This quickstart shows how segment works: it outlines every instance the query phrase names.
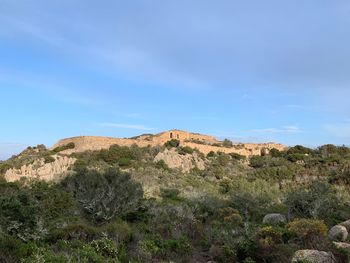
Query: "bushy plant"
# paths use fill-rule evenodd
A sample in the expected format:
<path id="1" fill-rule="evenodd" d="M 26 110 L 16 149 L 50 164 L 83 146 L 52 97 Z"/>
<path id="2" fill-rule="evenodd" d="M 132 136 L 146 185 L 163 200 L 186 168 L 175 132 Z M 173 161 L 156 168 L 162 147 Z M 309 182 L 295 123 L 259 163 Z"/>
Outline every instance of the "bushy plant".
<path id="1" fill-rule="evenodd" d="M 323 242 L 327 234 L 328 228 L 322 220 L 306 219 L 296 219 L 287 225 L 288 229 L 292 235 L 294 241 L 299 243 L 307 247 L 312 248 L 316 247 Z"/>
<path id="2" fill-rule="evenodd" d="M 180 141 L 176 139 L 172 139 L 168 141 L 163 145 L 167 148 L 170 149 L 170 148 L 174 148 L 179 147 L 180 143 Z"/>
<path id="3" fill-rule="evenodd" d="M 103 223 L 109 221 L 117 216 L 121 217 L 128 213 L 136 210 L 143 196 L 143 191 L 140 184 L 132 181 L 129 174 L 117 172 L 116 170 L 111 169 L 101 173 L 90 169 L 66 178 L 62 183 L 62 184 L 72 195 L 88 216 L 97 223 Z"/>

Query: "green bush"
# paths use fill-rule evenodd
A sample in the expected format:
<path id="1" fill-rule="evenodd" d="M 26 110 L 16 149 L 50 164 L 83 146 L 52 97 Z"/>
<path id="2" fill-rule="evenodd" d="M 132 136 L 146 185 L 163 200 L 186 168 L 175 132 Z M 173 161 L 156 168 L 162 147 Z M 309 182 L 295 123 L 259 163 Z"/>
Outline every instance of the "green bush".
<path id="1" fill-rule="evenodd" d="M 182 155 L 191 154 L 193 154 L 194 151 L 195 150 L 190 147 L 186 146 L 182 147 L 179 147 L 177 148 L 177 152 Z"/>
<path id="2" fill-rule="evenodd" d="M 326 237 L 328 229 L 322 220 L 306 219 L 297 219 L 287 225 L 287 227 L 291 234 L 294 240 L 295 241 L 303 245 L 303 246 L 312 247 L 322 244 L 322 243 Z"/>
<path id="3" fill-rule="evenodd" d="M 58 153 L 66 150 L 73 149 L 75 148 L 75 144 L 72 142 L 65 145 L 61 146 L 59 146 L 53 149 L 53 153 Z"/>
<path id="4" fill-rule="evenodd" d="M 179 147 L 180 143 L 180 141 L 176 139 L 174 139 L 167 141 L 164 145 L 165 147 L 169 149 L 171 148 L 175 148 Z"/>
<path id="5" fill-rule="evenodd" d="M 15 236 L 21 239 L 26 241 L 39 238 L 41 234 L 40 231 L 40 212 L 38 202 L 32 197 L 28 191 L 17 188 L 17 186 L 13 184 L 5 184 L 0 187 L 2 194 L 0 197 L 0 225 L 2 230 L 6 231 L 7 234 Z"/>
<path id="6" fill-rule="evenodd" d="M 143 191 L 140 184 L 132 181 L 129 174 L 121 173 L 109 168 L 107 171 L 100 173 L 94 170 L 84 171 L 68 177 L 62 182 L 62 186 L 68 190 L 84 211 L 88 216 L 90 218 L 97 223 L 103 223 L 109 221 L 117 216 L 121 217 L 137 209 L 143 196 Z"/>
<path id="7" fill-rule="evenodd" d="M 110 258 L 117 258 L 118 254 L 118 251 L 116 246 L 114 242 L 111 240 L 107 238 L 103 238 L 101 239 L 95 240 L 91 242 L 91 246 L 95 249 L 96 253 L 103 256 L 103 257 Z"/>
<path id="8" fill-rule="evenodd" d="M 161 189 L 161 193 L 160 195 L 163 199 L 172 200 L 180 200 L 179 196 L 180 192 L 178 189 L 170 188 L 166 188 L 168 189 Z"/>
<path id="9" fill-rule="evenodd" d="M 233 147 L 233 145 L 232 141 L 228 139 L 224 139 L 223 143 L 222 141 L 222 146 L 225 147 L 229 148 Z"/>

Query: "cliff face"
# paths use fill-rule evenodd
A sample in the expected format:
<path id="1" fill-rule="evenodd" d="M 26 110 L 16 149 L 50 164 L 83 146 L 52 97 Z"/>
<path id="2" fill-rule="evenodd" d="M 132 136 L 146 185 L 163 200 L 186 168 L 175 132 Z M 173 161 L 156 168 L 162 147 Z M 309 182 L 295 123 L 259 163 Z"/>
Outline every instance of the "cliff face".
<path id="1" fill-rule="evenodd" d="M 196 148 L 202 153 L 207 154 L 212 151 L 216 152 L 235 153 L 245 156 L 260 155 L 274 148 L 279 150 L 283 150 L 287 147 L 281 144 L 270 143 L 258 144 L 251 143 L 245 144 L 235 144 L 231 147 L 225 147 L 221 146 L 221 142 L 211 136 L 193 133 L 177 130 L 172 130 L 153 135 L 143 135 L 132 138 L 120 138 L 100 137 L 86 136 L 63 139 L 56 144 L 53 148 L 63 146 L 69 143 L 75 143 L 75 148 L 70 150 L 66 150 L 65 153 L 81 152 L 89 150 L 97 150 L 106 149 L 115 144 L 122 146 L 130 146 L 134 144 L 138 145 L 139 147 L 156 146 L 162 145 L 171 139 L 175 139 L 180 141 L 181 146 L 188 146 L 192 148 Z"/>
<path id="2" fill-rule="evenodd" d="M 5 174 L 5 178 L 8 182 L 12 182 L 17 181 L 24 177 L 28 179 L 35 179 L 47 181 L 58 181 L 69 173 L 69 168 L 75 163 L 76 159 L 65 156 L 52 155 L 55 160 L 49 163 L 45 163 L 45 160 L 42 158 L 36 160 L 31 164 L 25 165 L 18 169 L 13 168 L 8 170 Z"/>

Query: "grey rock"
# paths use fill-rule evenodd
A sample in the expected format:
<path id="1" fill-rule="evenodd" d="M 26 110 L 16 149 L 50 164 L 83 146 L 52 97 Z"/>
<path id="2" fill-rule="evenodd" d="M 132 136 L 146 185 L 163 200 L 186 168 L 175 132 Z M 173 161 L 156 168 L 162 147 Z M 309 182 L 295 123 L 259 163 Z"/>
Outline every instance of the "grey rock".
<path id="1" fill-rule="evenodd" d="M 266 224 L 277 225 L 275 224 L 285 223 L 286 221 L 286 217 L 284 215 L 276 213 L 270 213 L 272 214 L 267 214 L 263 219 L 263 223 Z"/>
<path id="2" fill-rule="evenodd" d="M 346 240 L 348 236 L 348 232 L 346 228 L 347 227 L 345 227 L 341 225 L 337 225 L 333 227 L 329 230 L 328 237 L 333 241 L 344 241 Z"/>
<path id="3" fill-rule="evenodd" d="M 298 250 L 300 251 L 296 251 L 291 262 L 294 263 L 298 262 L 299 261 L 307 261 L 311 263 L 336 263 L 334 256 L 332 253 L 324 252 L 325 251 L 311 250 Z"/>

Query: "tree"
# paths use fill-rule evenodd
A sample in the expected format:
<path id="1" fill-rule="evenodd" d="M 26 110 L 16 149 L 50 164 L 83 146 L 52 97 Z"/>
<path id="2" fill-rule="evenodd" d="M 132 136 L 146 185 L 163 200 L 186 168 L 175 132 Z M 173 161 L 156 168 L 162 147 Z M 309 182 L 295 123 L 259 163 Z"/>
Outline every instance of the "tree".
<path id="1" fill-rule="evenodd" d="M 233 145 L 232 141 L 228 139 L 224 139 L 224 141 L 222 143 L 223 146 L 229 148 L 231 148 Z"/>
<path id="2" fill-rule="evenodd" d="M 129 213 L 134 211 L 139 207 L 140 201 L 143 196 L 143 191 L 140 184 L 132 181 L 129 174 L 117 172 L 116 170 L 110 169 L 101 173 L 94 170 L 82 170 L 75 175 L 66 178 L 62 183 L 64 187 L 68 190 L 80 205 L 87 215 L 96 223 L 103 223 L 109 221 L 117 216 L 122 217 Z"/>

